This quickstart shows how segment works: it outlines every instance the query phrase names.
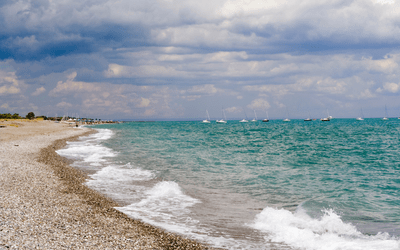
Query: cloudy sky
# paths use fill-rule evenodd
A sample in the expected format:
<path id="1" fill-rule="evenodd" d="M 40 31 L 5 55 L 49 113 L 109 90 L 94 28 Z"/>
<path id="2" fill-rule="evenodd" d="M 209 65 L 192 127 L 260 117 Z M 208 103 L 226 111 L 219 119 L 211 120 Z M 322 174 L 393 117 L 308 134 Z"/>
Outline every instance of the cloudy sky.
<path id="1" fill-rule="evenodd" d="M 357 117 L 363 111 L 365 117 L 381 117 L 385 115 L 385 104 L 390 117 L 400 116 L 400 1 L 396 0 L 150 0 L 143 1 L 131 0 L 17 0 L 0 2 L 0 113 L 17 113 L 25 115 L 32 110 L 36 115 L 61 116 L 65 114 L 104 119 L 203 119 L 207 109 L 212 119 L 221 118 L 222 108 L 226 110 L 226 118 L 253 118 L 255 109 L 260 119 L 268 112 L 270 118 L 304 118 L 308 117 L 321 118 L 329 114 L 335 117 Z"/>

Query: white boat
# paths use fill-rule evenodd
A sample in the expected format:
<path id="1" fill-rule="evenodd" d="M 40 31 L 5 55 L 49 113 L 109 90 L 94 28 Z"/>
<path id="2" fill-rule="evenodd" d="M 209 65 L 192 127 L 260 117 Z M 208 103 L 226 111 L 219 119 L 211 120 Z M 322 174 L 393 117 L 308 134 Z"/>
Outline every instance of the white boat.
<path id="1" fill-rule="evenodd" d="M 244 109 L 243 108 L 245 115 L 246 119 L 243 119 L 238 122 L 242 122 L 243 123 L 244 122 L 248 122 L 247 115 Z"/>
<path id="2" fill-rule="evenodd" d="M 388 116 L 387 112 L 387 108 L 385 104 L 385 117 L 382 118 L 382 120 L 390 120 L 386 117 Z"/>
<path id="3" fill-rule="evenodd" d="M 224 119 L 216 120 L 217 123 L 227 123 L 226 119 L 226 115 L 225 114 L 224 109 L 222 109 L 222 114 L 223 112 Z"/>
<path id="4" fill-rule="evenodd" d="M 269 118 L 267 110 L 266 112 L 267 118 L 263 119 L 262 122 L 269 122 Z"/>
<path id="5" fill-rule="evenodd" d="M 227 121 L 223 119 L 219 120 L 216 120 L 217 123 L 227 123 Z"/>
<path id="6" fill-rule="evenodd" d="M 207 109 L 206 112 L 207 118 L 206 119 L 201 122 L 203 123 L 210 123 L 210 119 L 209 114 Z"/>
<path id="7" fill-rule="evenodd" d="M 329 115 L 329 113 L 328 109 L 327 112 L 328 116 L 326 118 L 322 118 L 321 121 L 330 121 L 332 118 L 333 117 Z"/>
<path id="8" fill-rule="evenodd" d="M 312 121 L 312 119 L 310 117 L 310 111 L 309 114 L 308 118 L 304 119 L 304 121 Z"/>
<path id="9" fill-rule="evenodd" d="M 289 122 L 291 120 L 288 118 L 286 118 L 282 121 L 287 122 Z M 289 116 L 288 111 L 286 108 L 287 117 Z"/>
<path id="10" fill-rule="evenodd" d="M 363 121 L 364 120 L 364 116 L 361 108 L 361 116 L 356 118 L 357 121 Z"/>
<path id="11" fill-rule="evenodd" d="M 255 110 L 254 111 L 254 119 L 250 120 L 253 122 L 257 122 L 257 116 Z"/>

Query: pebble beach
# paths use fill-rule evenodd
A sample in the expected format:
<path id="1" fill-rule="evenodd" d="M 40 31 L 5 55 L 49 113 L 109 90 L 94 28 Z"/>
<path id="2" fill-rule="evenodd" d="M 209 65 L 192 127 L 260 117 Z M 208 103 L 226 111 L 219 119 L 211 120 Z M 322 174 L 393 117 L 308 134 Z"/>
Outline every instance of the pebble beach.
<path id="1" fill-rule="evenodd" d="M 84 183 L 87 178 L 85 173 L 69 166 L 70 162 L 57 154 L 55 150 L 65 147 L 67 141 L 73 140 L 85 134 L 94 132 L 88 128 L 75 128 L 71 125 L 46 121 L 0 121 L 3 125 L 0 129 L 0 250 L 7 249 L 210 249 L 207 246 L 128 217 L 114 208 L 118 206 L 116 202 L 85 186 Z"/>

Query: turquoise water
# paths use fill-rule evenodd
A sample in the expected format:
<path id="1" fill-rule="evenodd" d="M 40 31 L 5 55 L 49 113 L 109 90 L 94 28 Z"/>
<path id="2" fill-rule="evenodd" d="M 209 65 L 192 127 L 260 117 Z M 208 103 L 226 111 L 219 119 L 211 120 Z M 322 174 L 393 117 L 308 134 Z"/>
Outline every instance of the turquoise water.
<path id="1" fill-rule="evenodd" d="M 274 120 L 267 123 L 259 122 L 241 123 L 229 120 L 227 124 L 204 124 L 200 122 L 159 122 L 114 124 L 97 126 L 99 133 L 71 144 L 59 154 L 76 159 L 75 165 L 94 172 L 87 184 L 120 202 L 119 210 L 144 221 L 210 244 L 214 246 L 237 249 L 399 249 L 400 229 L 400 149 L 399 144 L 400 120 L 366 119 L 360 122 L 353 119 L 335 119 L 329 122 L 293 120 L 289 122 Z"/>

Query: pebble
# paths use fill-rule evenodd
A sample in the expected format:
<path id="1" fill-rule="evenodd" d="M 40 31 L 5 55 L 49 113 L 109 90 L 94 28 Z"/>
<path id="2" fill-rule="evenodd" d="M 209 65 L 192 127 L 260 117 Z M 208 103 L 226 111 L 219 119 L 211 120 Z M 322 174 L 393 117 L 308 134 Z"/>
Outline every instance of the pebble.
<path id="1" fill-rule="evenodd" d="M 90 129 L 66 129 L 65 131 L 47 134 L 46 136 L 33 136 L 17 141 L 0 141 L 0 250 L 11 249 L 212 249 L 206 245 L 163 230 L 131 218 L 115 209 L 119 204 L 97 192 L 83 185 L 87 176 L 80 170 L 70 167 L 69 161 L 54 152 L 59 148 L 64 147 L 67 140 L 72 140 L 85 133 L 90 133 Z"/>

